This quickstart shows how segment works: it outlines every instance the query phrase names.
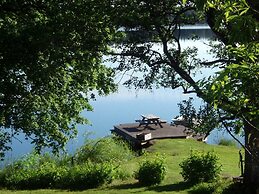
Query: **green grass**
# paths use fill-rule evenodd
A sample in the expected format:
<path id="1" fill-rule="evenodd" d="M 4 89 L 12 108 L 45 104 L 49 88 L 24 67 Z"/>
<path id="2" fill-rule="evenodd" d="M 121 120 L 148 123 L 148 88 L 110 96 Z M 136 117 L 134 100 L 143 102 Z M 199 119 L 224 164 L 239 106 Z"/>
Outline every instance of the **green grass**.
<path id="1" fill-rule="evenodd" d="M 237 147 L 237 142 L 233 139 L 227 139 L 223 138 L 219 140 L 218 145 L 229 146 Z"/>
<path id="2" fill-rule="evenodd" d="M 213 151 L 219 156 L 222 167 L 222 176 L 240 176 L 240 170 L 238 166 L 239 159 L 238 150 L 237 148 L 217 145 L 208 145 L 204 143 L 192 140 L 178 139 L 167 139 L 157 141 L 153 146 L 147 149 L 147 157 L 153 157 L 157 153 L 161 153 L 165 155 L 166 159 L 167 169 L 168 169 L 166 177 L 164 181 L 159 185 L 148 187 L 144 187 L 139 185 L 136 180 L 132 178 L 122 181 L 116 181 L 111 184 L 97 189 L 93 189 L 77 192 L 73 191 L 69 191 L 70 194 L 112 194 L 135 193 L 142 193 L 149 194 L 160 193 L 187 194 L 190 188 L 183 180 L 180 174 L 180 169 L 179 164 L 183 159 L 187 158 L 192 150 L 209 151 Z M 54 194 L 68 193 L 68 191 L 60 190 L 42 190 L 22 191 L 0 190 L 1 194 L 43 194 Z M 123 169 L 129 173 L 133 174 L 133 172 L 137 170 L 139 163 L 145 156 L 141 156 L 133 159 L 122 165 Z"/>

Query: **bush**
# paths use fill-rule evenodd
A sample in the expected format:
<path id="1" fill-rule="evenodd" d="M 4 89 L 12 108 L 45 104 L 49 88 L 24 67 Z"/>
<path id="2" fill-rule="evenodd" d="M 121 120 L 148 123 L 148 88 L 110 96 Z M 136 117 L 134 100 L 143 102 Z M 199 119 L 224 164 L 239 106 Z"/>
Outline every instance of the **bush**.
<path id="1" fill-rule="evenodd" d="M 218 162 L 219 158 L 212 152 L 203 153 L 199 152 L 193 152 L 192 150 L 190 157 L 181 162 L 180 164 L 181 170 L 182 168 L 181 174 L 186 182 L 193 183 L 193 184 L 201 182 L 209 182 L 214 180 L 218 177 L 221 170 L 221 165 L 218 164 Z"/>
<path id="2" fill-rule="evenodd" d="M 191 188 L 192 189 L 188 192 L 191 194 L 213 194 L 215 191 L 216 190 L 215 185 L 214 183 L 207 183 L 203 182 L 205 183 L 200 183 Z"/>
<path id="3" fill-rule="evenodd" d="M 152 185 L 161 183 L 164 179 L 166 174 L 166 169 L 165 162 L 163 158 L 158 156 L 154 159 L 150 160 L 146 160 L 140 164 L 139 170 L 136 172 L 135 177 L 139 182 L 140 183 L 144 185 Z"/>
<path id="4" fill-rule="evenodd" d="M 55 182 L 57 182 L 61 175 L 60 171 L 63 171 L 64 167 L 58 167 L 54 158 L 46 154 L 42 156 L 37 154 L 33 153 L 25 157 L 4 168 L 1 172 L 1 182 L 2 186 L 13 189 L 38 189 L 49 188 L 54 186 Z"/>
<path id="5" fill-rule="evenodd" d="M 22 159 L 9 166 L 2 170 L 0 176 L 1 184 L 0 186 L 5 187 L 9 189 L 44 189 L 48 188 L 73 189 L 77 190 L 97 187 L 107 183 L 111 183 L 115 176 L 116 172 L 112 164 L 106 163 L 94 164 L 90 162 L 81 165 L 71 166 L 58 166 L 55 160 L 42 160 L 41 156 L 33 154 Z"/>
<path id="6" fill-rule="evenodd" d="M 111 162 L 113 162 L 118 163 L 127 161 L 133 158 L 134 156 L 133 152 L 131 151 L 126 143 L 119 139 L 114 137 L 108 137 L 97 140 L 87 140 L 83 146 L 79 149 L 75 155 L 75 159 L 78 164 L 80 164 L 84 163 L 89 160 L 96 163 Z"/>
<path id="7" fill-rule="evenodd" d="M 41 165 L 34 171 L 36 173 L 32 173 L 28 180 L 28 185 L 27 189 L 39 189 L 52 188 L 56 187 L 57 181 L 58 183 L 64 173 L 67 169 L 65 166 L 61 167 L 59 167 L 54 163 L 53 163 L 48 162 Z"/>
<path id="8" fill-rule="evenodd" d="M 61 177 L 59 185 L 61 188 L 65 188 L 75 190 L 80 190 L 99 187 L 100 185 L 111 183 L 114 178 L 114 169 L 113 165 L 108 163 L 96 164 L 90 162 L 82 165 L 77 165 L 71 168 Z"/>
<path id="9" fill-rule="evenodd" d="M 193 194 L 231 194 L 236 193 L 234 194 L 239 194 L 243 193 L 243 191 L 241 187 L 233 183 L 232 179 L 220 179 L 214 182 L 206 183 L 205 182 L 194 185 L 188 192 L 188 193 Z"/>
<path id="10" fill-rule="evenodd" d="M 28 155 L 16 161 L 12 164 L 6 167 L 0 171 L 0 187 L 5 187 L 9 189 L 39 189 L 54 188 L 79 189 L 77 190 L 97 187 L 102 185 L 110 183 L 113 179 L 118 178 L 124 179 L 130 175 L 124 170 L 120 169 L 118 163 L 116 163 L 116 170 L 113 165 L 115 161 L 122 161 L 124 156 L 127 158 L 123 159 L 126 160 L 133 156 L 129 149 L 120 145 L 116 144 L 114 140 L 107 138 L 94 146 L 94 151 L 90 153 L 86 153 L 87 156 L 91 155 L 90 159 L 84 158 L 83 151 L 81 156 L 83 157 L 79 164 L 74 164 L 74 158 L 76 162 L 77 157 L 66 157 L 58 158 L 48 154 L 41 155 L 34 153 Z M 97 155 L 93 156 L 95 152 Z M 116 149 L 114 150 L 109 150 L 110 149 Z"/>

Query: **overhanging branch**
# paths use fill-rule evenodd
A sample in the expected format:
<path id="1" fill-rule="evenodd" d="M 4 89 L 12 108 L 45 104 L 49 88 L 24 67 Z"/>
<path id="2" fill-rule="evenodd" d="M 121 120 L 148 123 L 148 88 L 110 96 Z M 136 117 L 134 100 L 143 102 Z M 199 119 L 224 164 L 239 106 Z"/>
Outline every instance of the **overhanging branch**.
<path id="1" fill-rule="evenodd" d="M 238 139 L 233 135 L 231 131 L 227 125 L 225 121 L 222 120 L 221 122 L 228 133 L 232 138 L 236 141 L 245 149 L 248 154 L 252 156 L 252 154 L 248 148 Z"/>
<path id="2" fill-rule="evenodd" d="M 206 62 L 201 62 L 201 64 L 208 67 L 212 65 L 214 65 L 218 63 L 222 63 L 221 64 L 225 63 L 229 64 L 230 63 L 237 63 L 237 61 L 236 60 L 226 59 L 217 59 L 219 60 L 215 60 Z"/>

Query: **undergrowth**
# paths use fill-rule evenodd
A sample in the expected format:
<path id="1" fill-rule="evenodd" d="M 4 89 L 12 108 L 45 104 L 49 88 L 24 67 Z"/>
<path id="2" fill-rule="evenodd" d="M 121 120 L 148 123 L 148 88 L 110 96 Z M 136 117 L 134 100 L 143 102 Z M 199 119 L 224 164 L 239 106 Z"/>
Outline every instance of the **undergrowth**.
<path id="1" fill-rule="evenodd" d="M 109 137 L 98 140 L 92 141 L 88 140 L 73 156 L 58 157 L 53 155 L 47 154 L 41 155 L 34 153 L 29 154 L 7 166 L 0 171 L 0 187 L 4 187 L 10 189 L 40 189 L 53 188 L 79 190 L 98 187 L 102 185 L 111 183 L 115 179 L 124 179 L 130 174 L 120 168 L 120 164 L 134 157 L 134 153 L 130 150 L 124 142 L 113 137 Z"/>

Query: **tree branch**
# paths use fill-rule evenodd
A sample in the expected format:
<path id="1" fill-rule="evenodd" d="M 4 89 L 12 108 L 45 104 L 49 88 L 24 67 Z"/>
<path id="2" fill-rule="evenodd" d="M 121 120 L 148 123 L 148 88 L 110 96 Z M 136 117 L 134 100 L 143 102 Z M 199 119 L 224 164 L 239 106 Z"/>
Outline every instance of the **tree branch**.
<path id="1" fill-rule="evenodd" d="M 228 38 L 226 34 L 222 32 L 221 32 L 215 28 L 216 24 L 216 23 L 215 19 L 216 21 L 215 15 L 217 15 L 216 12 L 217 11 L 213 8 L 209 8 L 206 12 L 206 18 L 207 22 L 211 29 L 222 42 L 226 45 L 228 41 Z"/>
<path id="2" fill-rule="evenodd" d="M 196 92 L 195 90 L 189 90 L 189 91 L 185 89 L 183 92 L 185 94 L 197 93 Z"/>
<path id="3" fill-rule="evenodd" d="M 259 131 L 259 129 L 248 120 L 247 120 L 243 114 L 241 115 L 244 120 L 253 128 L 258 131 Z"/>
<path id="4" fill-rule="evenodd" d="M 176 58 L 175 60 L 172 55 L 169 53 L 168 49 L 167 42 L 166 40 L 162 38 L 161 41 L 162 39 L 163 46 L 163 50 L 165 54 L 169 60 L 170 61 L 170 65 L 183 79 L 193 87 L 199 97 L 205 97 L 204 93 L 203 92 L 197 84 L 190 75 L 181 68 L 179 64 L 179 60 L 178 62 Z"/>
<path id="5" fill-rule="evenodd" d="M 251 10 L 252 10 L 254 18 L 258 21 L 259 21 L 259 4 L 258 0 L 246 0 L 247 4 L 249 5 Z"/>
<path id="6" fill-rule="evenodd" d="M 225 121 L 222 120 L 221 122 L 225 128 L 226 130 L 232 138 L 238 142 L 247 152 L 248 154 L 249 152 L 249 155 L 253 156 L 252 155 L 252 154 L 248 148 L 239 140 L 232 134 L 231 130 L 230 130 L 225 122 Z"/>
<path id="7" fill-rule="evenodd" d="M 201 64 L 210 67 L 208 66 L 213 65 L 217 63 L 236 63 L 237 61 L 236 60 L 226 59 L 220 59 L 216 60 L 207 62 L 201 62 Z"/>

